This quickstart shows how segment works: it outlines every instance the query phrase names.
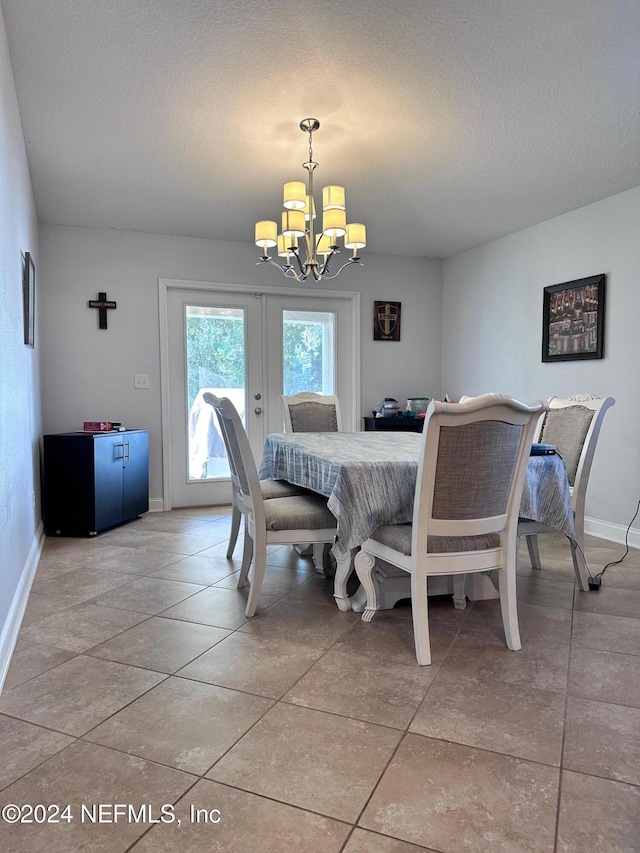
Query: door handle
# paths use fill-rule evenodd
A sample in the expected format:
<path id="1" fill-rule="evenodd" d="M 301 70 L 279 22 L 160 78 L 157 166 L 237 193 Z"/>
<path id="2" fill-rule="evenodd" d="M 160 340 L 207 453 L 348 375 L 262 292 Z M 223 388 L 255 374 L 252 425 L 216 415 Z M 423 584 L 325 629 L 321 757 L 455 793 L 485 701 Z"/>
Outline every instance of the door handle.
<path id="1" fill-rule="evenodd" d="M 256 415 L 260 415 L 262 413 L 262 409 L 260 407 L 256 407 L 254 410 L 254 412 Z"/>

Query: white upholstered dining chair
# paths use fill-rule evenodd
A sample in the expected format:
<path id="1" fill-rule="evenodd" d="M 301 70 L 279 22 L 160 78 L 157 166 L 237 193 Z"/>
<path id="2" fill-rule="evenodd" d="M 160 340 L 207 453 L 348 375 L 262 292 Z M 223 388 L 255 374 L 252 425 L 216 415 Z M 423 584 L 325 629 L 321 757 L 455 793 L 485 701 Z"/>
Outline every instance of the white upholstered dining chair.
<path id="1" fill-rule="evenodd" d="M 293 395 L 280 395 L 283 412 L 284 432 L 341 432 L 342 428 L 339 398 L 334 395 L 324 395 L 313 392 L 300 392 Z M 315 553 L 311 544 L 307 542 L 295 544 L 294 548 L 300 555 L 306 555 L 310 552 Z M 318 574 L 325 576 L 324 571 L 319 568 L 318 560 L 314 560 Z"/>
<path id="2" fill-rule="evenodd" d="M 283 409 L 284 427 L 284 432 L 342 432 L 342 426 L 340 408 L 338 397 L 334 395 L 323 395 L 312 392 L 302 392 L 289 396 L 284 395 L 280 397 Z"/>
<path id="3" fill-rule="evenodd" d="M 230 535 L 226 555 L 227 559 L 231 558 L 235 549 L 242 517 L 246 510 L 240 486 L 240 482 L 233 455 L 229 451 L 225 434 L 221 427 L 221 436 L 227 453 L 232 489 L 232 513 Z M 285 481 L 268 479 L 259 481 L 259 484 L 263 499 L 266 500 L 303 494 L 308 494 L 307 490 Z M 205 392 L 202 399 L 212 407 L 218 398 L 210 392 Z M 243 555 L 243 560 L 246 552 L 250 555 L 251 551 L 247 549 L 247 532 L 245 527 L 245 539 Z"/>
<path id="4" fill-rule="evenodd" d="M 513 650 L 521 649 L 516 604 L 516 561 L 518 513 L 530 449 L 537 420 L 548 404 L 542 401 L 528 405 L 502 395 L 487 394 L 462 404 L 449 404 L 431 401 L 426 413 L 417 476 L 412 523 L 379 527 L 363 545 L 355 560 L 356 571 L 367 595 L 367 605 L 362 616 L 363 621 L 372 621 L 378 606 L 376 559 L 383 560 L 410 574 L 415 648 L 418 664 L 431 664 L 428 618 L 427 580 L 430 575 L 460 575 L 498 570 L 501 610 L 507 646 Z"/>
<path id="5" fill-rule="evenodd" d="M 616 403 L 613 397 L 600 398 L 591 394 L 577 394 L 567 398 L 551 397 L 548 410 L 540 421 L 540 428 L 535 441 L 556 446 L 565 464 L 571 492 L 576 538 L 571 544 L 573 563 L 577 579 L 582 590 L 588 590 L 588 574 L 584 557 L 584 518 L 587 487 L 596 446 L 606 411 Z M 520 519 L 518 527 L 518 535 L 526 537 L 530 560 L 534 569 L 542 569 L 538 546 L 537 535 L 558 532 L 554 529 L 535 521 Z"/>
<path id="6" fill-rule="evenodd" d="M 274 544 L 293 544 L 303 541 L 319 545 L 318 549 L 314 548 L 314 562 L 322 557 L 325 543 L 333 543 L 336 535 L 336 520 L 327 507 L 326 498 L 307 491 L 301 494 L 264 500 L 263 493 L 248 438 L 236 409 L 228 398 L 217 398 L 211 395 L 210 403 L 216 411 L 229 456 L 237 473 L 239 494 L 245 517 L 246 540 L 238 588 L 243 588 L 249 578 L 250 588 L 245 612 L 247 617 L 254 617 L 265 575 L 267 546 Z"/>

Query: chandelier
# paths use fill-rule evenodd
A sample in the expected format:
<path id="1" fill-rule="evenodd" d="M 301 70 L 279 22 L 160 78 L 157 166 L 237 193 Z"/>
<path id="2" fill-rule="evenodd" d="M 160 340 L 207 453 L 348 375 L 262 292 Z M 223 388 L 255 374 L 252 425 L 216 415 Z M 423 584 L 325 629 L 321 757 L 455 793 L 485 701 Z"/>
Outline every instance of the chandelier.
<path id="1" fill-rule="evenodd" d="M 322 230 L 317 235 L 314 226 L 316 214 L 313 191 L 314 170 L 320 165 L 313 160 L 313 133 L 319 129 L 320 123 L 316 118 L 306 118 L 300 122 L 300 129 L 309 135 L 308 160 L 301 165 L 308 171 L 307 185 L 301 181 L 286 182 L 284 186 L 281 234 L 278 231 L 278 225 L 276 221 L 262 220 L 255 224 L 255 243 L 264 251 L 258 263 L 269 263 L 277 267 L 285 276 L 301 282 L 312 276 L 316 281 L 336 278 L 345 267 L 354 264 L 363 265 L 357 251 L 366 246 L 366 230 L 364 224 L 346 222 L 345 187 L 331 185 L 323 187 Z M 340 253 L 338 239 L 343 239 L 344 248 L 352 250 L 354 254 L 331 275 L 329 266 L 334 256 Z M 281 263 L 269 256 L 269 249 L 275 247 L 279 257 L 284 259 Z"/>

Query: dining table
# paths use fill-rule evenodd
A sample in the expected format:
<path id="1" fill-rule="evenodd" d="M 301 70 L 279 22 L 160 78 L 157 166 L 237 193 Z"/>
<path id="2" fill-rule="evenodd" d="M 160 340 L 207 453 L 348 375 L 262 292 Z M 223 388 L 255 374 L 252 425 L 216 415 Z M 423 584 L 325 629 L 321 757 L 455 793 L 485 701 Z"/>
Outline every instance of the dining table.
<path id="1" fill-rule="evenodd" d="M 347 592 L 347 582 L 353 570 L 353 557 L 365 540 L 379 527 L 386 524 L 402 524 L 412 521 L 416 479 L 423 436 L 417 433 L 375 432 L 329 432 L 323 433 L 275 433 L 267 435 L 259 472 L 260 479 L 284 480 L 325 496 L 330 510 L 337 520 L 336 539 L 333 548 L 336 565 L 334 581 L 334 598 L 339 609 L 361 612 L 367 604 L 362 587 L 350 598 Z M 570 489 L 564 462 L 558 454 L 529 457 L 519 516 L 548 525 L 575 542 L 575 531 Z M 401 597 L 409 598 L 406 572 L 389 570 L 382 573 L 380 588 L 381 609 L 389 608 Z M 496 587 L 487 575 L 474 573 L 464 591 L 471 601 L 499 596 Z M 430 584 L 429 594 L 441 592 Z"/>

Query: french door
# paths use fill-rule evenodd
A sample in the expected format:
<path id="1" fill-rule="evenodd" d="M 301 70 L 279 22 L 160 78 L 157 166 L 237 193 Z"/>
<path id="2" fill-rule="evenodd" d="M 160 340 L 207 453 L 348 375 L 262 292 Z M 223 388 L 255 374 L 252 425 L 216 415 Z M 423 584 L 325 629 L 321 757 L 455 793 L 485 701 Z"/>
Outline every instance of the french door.
<path id="1" fill-rule="evenodd" d="M 162 377 L 164 508 L 229 503 L 231 494 L 226 454 L 213 409 L 202 399 L 205 391 L 230 398 L 241 415 L 255 458 L 259 464 L 266 434 L 283 430 L 280 395 L 306 390 L 339 395 L 344 429 L 356 429 L 359 418 L 359 295 L 354 293 L 281 291 L 265 294 L 249 289 L 160 280 Z"/>

